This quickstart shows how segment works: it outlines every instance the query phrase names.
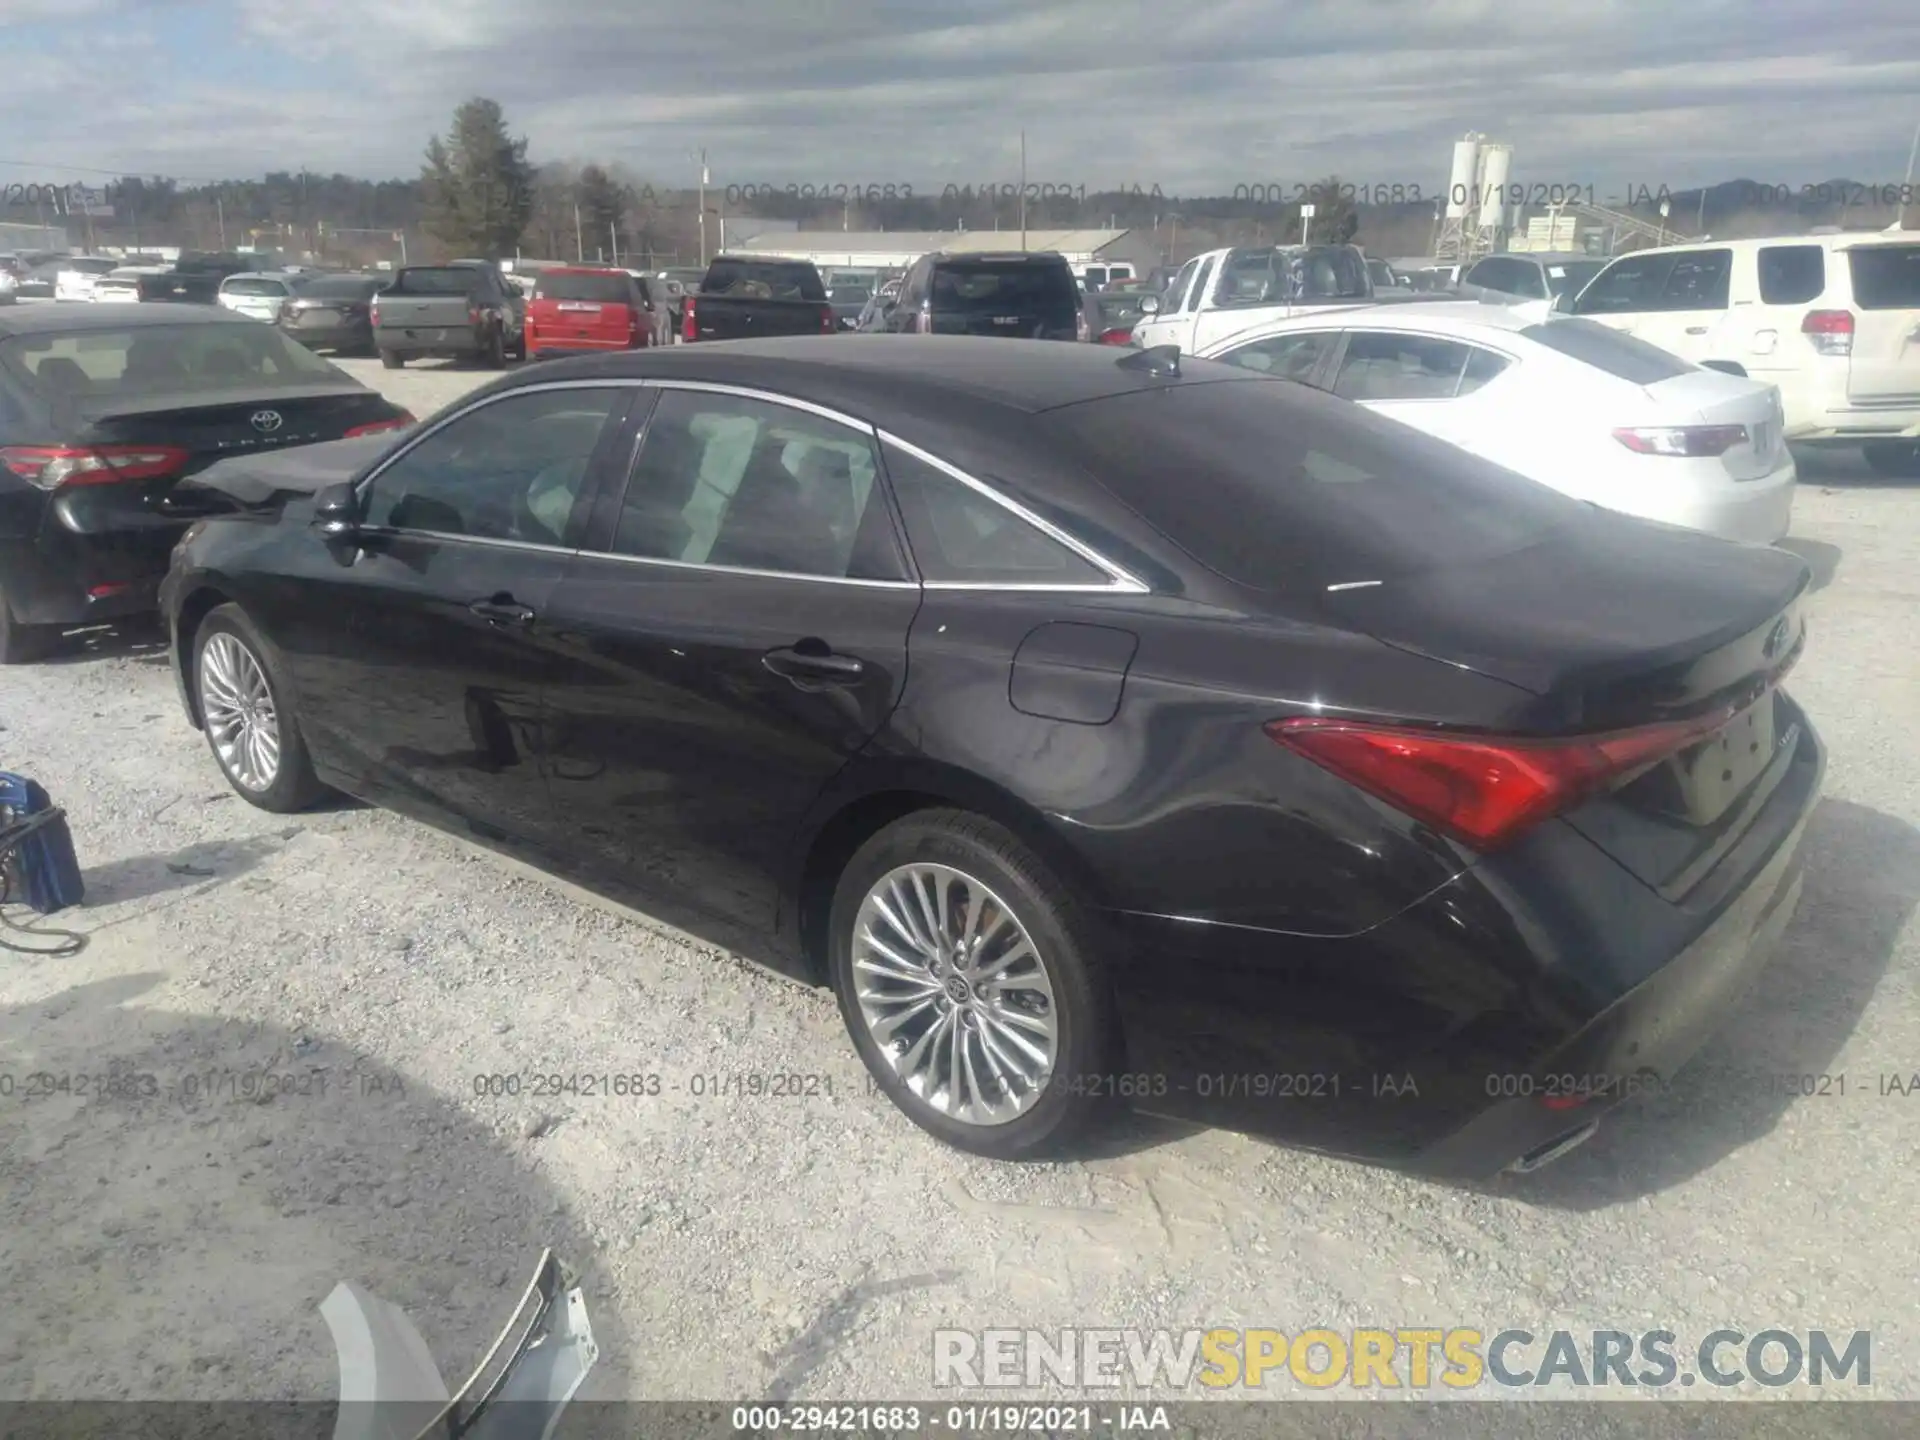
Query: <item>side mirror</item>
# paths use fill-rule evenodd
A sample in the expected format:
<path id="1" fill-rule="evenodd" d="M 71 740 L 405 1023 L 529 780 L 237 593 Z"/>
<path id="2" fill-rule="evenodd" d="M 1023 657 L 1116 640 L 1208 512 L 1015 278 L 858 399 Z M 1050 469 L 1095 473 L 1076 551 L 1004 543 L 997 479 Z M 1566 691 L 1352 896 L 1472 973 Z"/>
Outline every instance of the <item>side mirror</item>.
<path id="1" fill-rule="evenodd" d="M 1140 302 L 1140 309 L 1142 314 L 1148 316 L 1157 315 L 1160 311 L 1160 300 L 1158 296 L 1149 294 L 1143 297 Z"/>
<path id="2" fill-rule="evenodd" d="M 358 532 L 360 524 L 360 506 L 357 494 L 351 482 L 339 482 L 325 487 L 316 494 L 312 526 L 330 540 L 349 540 Z"/>
<path id="3" fill-rule="evenodd" d="M 1742 378 L 1750 378 L 1747 370 L 1740 363 L 1726 360 L 1705 360 L 1700 363 L 1702 368 L 1714 370 Z"/>

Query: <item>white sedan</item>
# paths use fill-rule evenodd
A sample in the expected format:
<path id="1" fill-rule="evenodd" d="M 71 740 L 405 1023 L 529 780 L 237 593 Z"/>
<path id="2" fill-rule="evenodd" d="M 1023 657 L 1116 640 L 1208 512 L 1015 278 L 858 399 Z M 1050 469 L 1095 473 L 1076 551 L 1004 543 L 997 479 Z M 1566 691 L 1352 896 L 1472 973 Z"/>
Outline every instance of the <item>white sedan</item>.
<path id="1" fill-rule="evenodd" d="M 1542 314 L 1543 307 L 1448 300 L 1346 309 L 1269 322 L 1214 343 L 1199 355 L 1324 388 L 1568 494 L 1608 508 L 1745 542 L 1771 544 L 1788 533 L 1797 470 L 1784 441 L 1783 411 L 1777 387 L 1687 362 L 1663 350 L 1588 320 Z"/>

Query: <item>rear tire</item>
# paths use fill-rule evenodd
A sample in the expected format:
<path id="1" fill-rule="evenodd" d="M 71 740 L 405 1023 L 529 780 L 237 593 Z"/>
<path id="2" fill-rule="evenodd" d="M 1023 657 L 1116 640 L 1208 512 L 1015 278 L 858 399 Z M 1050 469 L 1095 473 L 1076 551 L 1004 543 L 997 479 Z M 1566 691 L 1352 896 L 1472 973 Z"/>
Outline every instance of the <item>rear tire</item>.
<path id="1" fill-rule="evenodd" d="M 963 810 L 937 809 L 912 813 L 876 833 L 850 859 L 836 887 L 829 918 L 830 972 L 845 1024 L 875 1083 L 914 1123 L 955 1148 L 1004 1161 L 1038 1158 L 1064 1151 L 1113 1111 L 1112 1086 L 1101 1083 L 1119 1049 L 1095 919 L 1039 857 L 1003 826 Z M 911 919 L 918 940 L 887 920 L 907 905 L 911 885 L 930 907 Z"/>
<path id="2" fill-rule="evenodd" d="M 56 626 L 23 624 L 15 617 L 4 591 L 0 589 L 0 665 L 30 664 L 46 658 L 57 649 L 62 630 Z"/>
<path id="3" fill-rule="evenodd" d="M 482 356 L 482 362 L 488 370 L 502 370 L 506 368 L 507 356 L 503 332 L 497 327 L 491 331 Z"/>
<path id="4" fill-rule="evenodd" d="M 1869 468 L 1879 475 L 1897 478 L 1920 478 L 1920 441 L 1902 440 L 1863 441 L 1862 456 Z"/>
<path id="5" fill-rule="evenodd" d="M 401 356 L 391 350 L 379 349 L 378 353 L 382 366 L 387 369 L 394 370 L 403 368 L 405 361 Z"/>
<path id="6" fill-rule="evenodd" d="M 266 812 L 286 814 L 304 810 L 329 792 L 316 776 L 291 703 L 292 692 L 279 673 L 275 658 L 242 608 L 230 603 L 213 608 L 193 635 L 191 682 L 208 743 L 227 782 L 243 799 Z"/>

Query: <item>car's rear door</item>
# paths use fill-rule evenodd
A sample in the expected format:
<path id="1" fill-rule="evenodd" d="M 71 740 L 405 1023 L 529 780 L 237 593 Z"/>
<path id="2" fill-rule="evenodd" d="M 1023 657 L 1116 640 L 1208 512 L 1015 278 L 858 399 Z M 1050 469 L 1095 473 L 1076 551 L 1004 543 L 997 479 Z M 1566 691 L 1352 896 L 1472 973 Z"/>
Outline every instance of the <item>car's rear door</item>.
<path id="1" fill-rule="evenodd" d="M 323 764 L 348 776 L 355 792 L 465 825 L 482 838 L 545 844 L 552 817 L 540 765 L 540 696 L 556 637 L 549 603 L 569 563 L 598 467 L 606 465 L 635 386 L 562 381 L 511 391 L 462 410 L 377 467 L 362 485 L 364 527 L 353 543 L 301 536 L 287 550 L 289 569 L 246 600 L 289 663 L 304 733 Z"/>
<path id="2" fill-rule="evenodd" d="M 581 860 L 605 874 L 700 915 L 757 930 L 773 926 L 789 848 L 810 803 L 890 716 L 905 680 L 907 632 L 920 603 L 879 478 L 878 443 L 870 426 L 772 396 L 715 386 L 662 386 L 630 469 L 596 503 L 584 550 L 572 559 L 545 609 L 559 637 L 547 690 L 552 786 L 558 816 Z"/>
<path id="3" fill-rule="evenodd" d="M 1505 464 L 1513 464 L 1513 458 L 1489 454 L 1489 444 L 1500 445 L 1504 433 L 1524 427 L 1516 423 L 1488 425 L 1484 405 L 1474 403 L 1480 391 L 1512 364 L 1511 359 L 1486 347 L 1452 337 L 1404 331 L 1355 329 L 1347 332 L 1331 385 L 1334 394 Z"/>
<path id="4" fill-rule="evenodd" d="M 1851 282 L 1855 331 L 1848 371 L 1847 397 L 1857 408 L 1890 407 L 1920 408 L 1920 243 L 1858 243 L 1842 251 Z"/>

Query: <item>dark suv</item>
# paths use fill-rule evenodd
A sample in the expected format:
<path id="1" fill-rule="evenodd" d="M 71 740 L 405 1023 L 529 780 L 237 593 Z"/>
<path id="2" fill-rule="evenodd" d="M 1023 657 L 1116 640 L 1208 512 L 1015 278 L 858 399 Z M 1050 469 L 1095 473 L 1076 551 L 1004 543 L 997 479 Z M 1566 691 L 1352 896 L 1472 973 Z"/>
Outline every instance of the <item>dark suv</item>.
<path id="1" fill-rule="evenodd" d="M 898 300 L 879 328 L 893 332 L 973 335 L 1073 341 L 1083 338 L 1081 299 L 1072 270 L 1061 254 L 1017 251 L 969 254 L 935 253 L 920 257 L 906 273 Z"/>

